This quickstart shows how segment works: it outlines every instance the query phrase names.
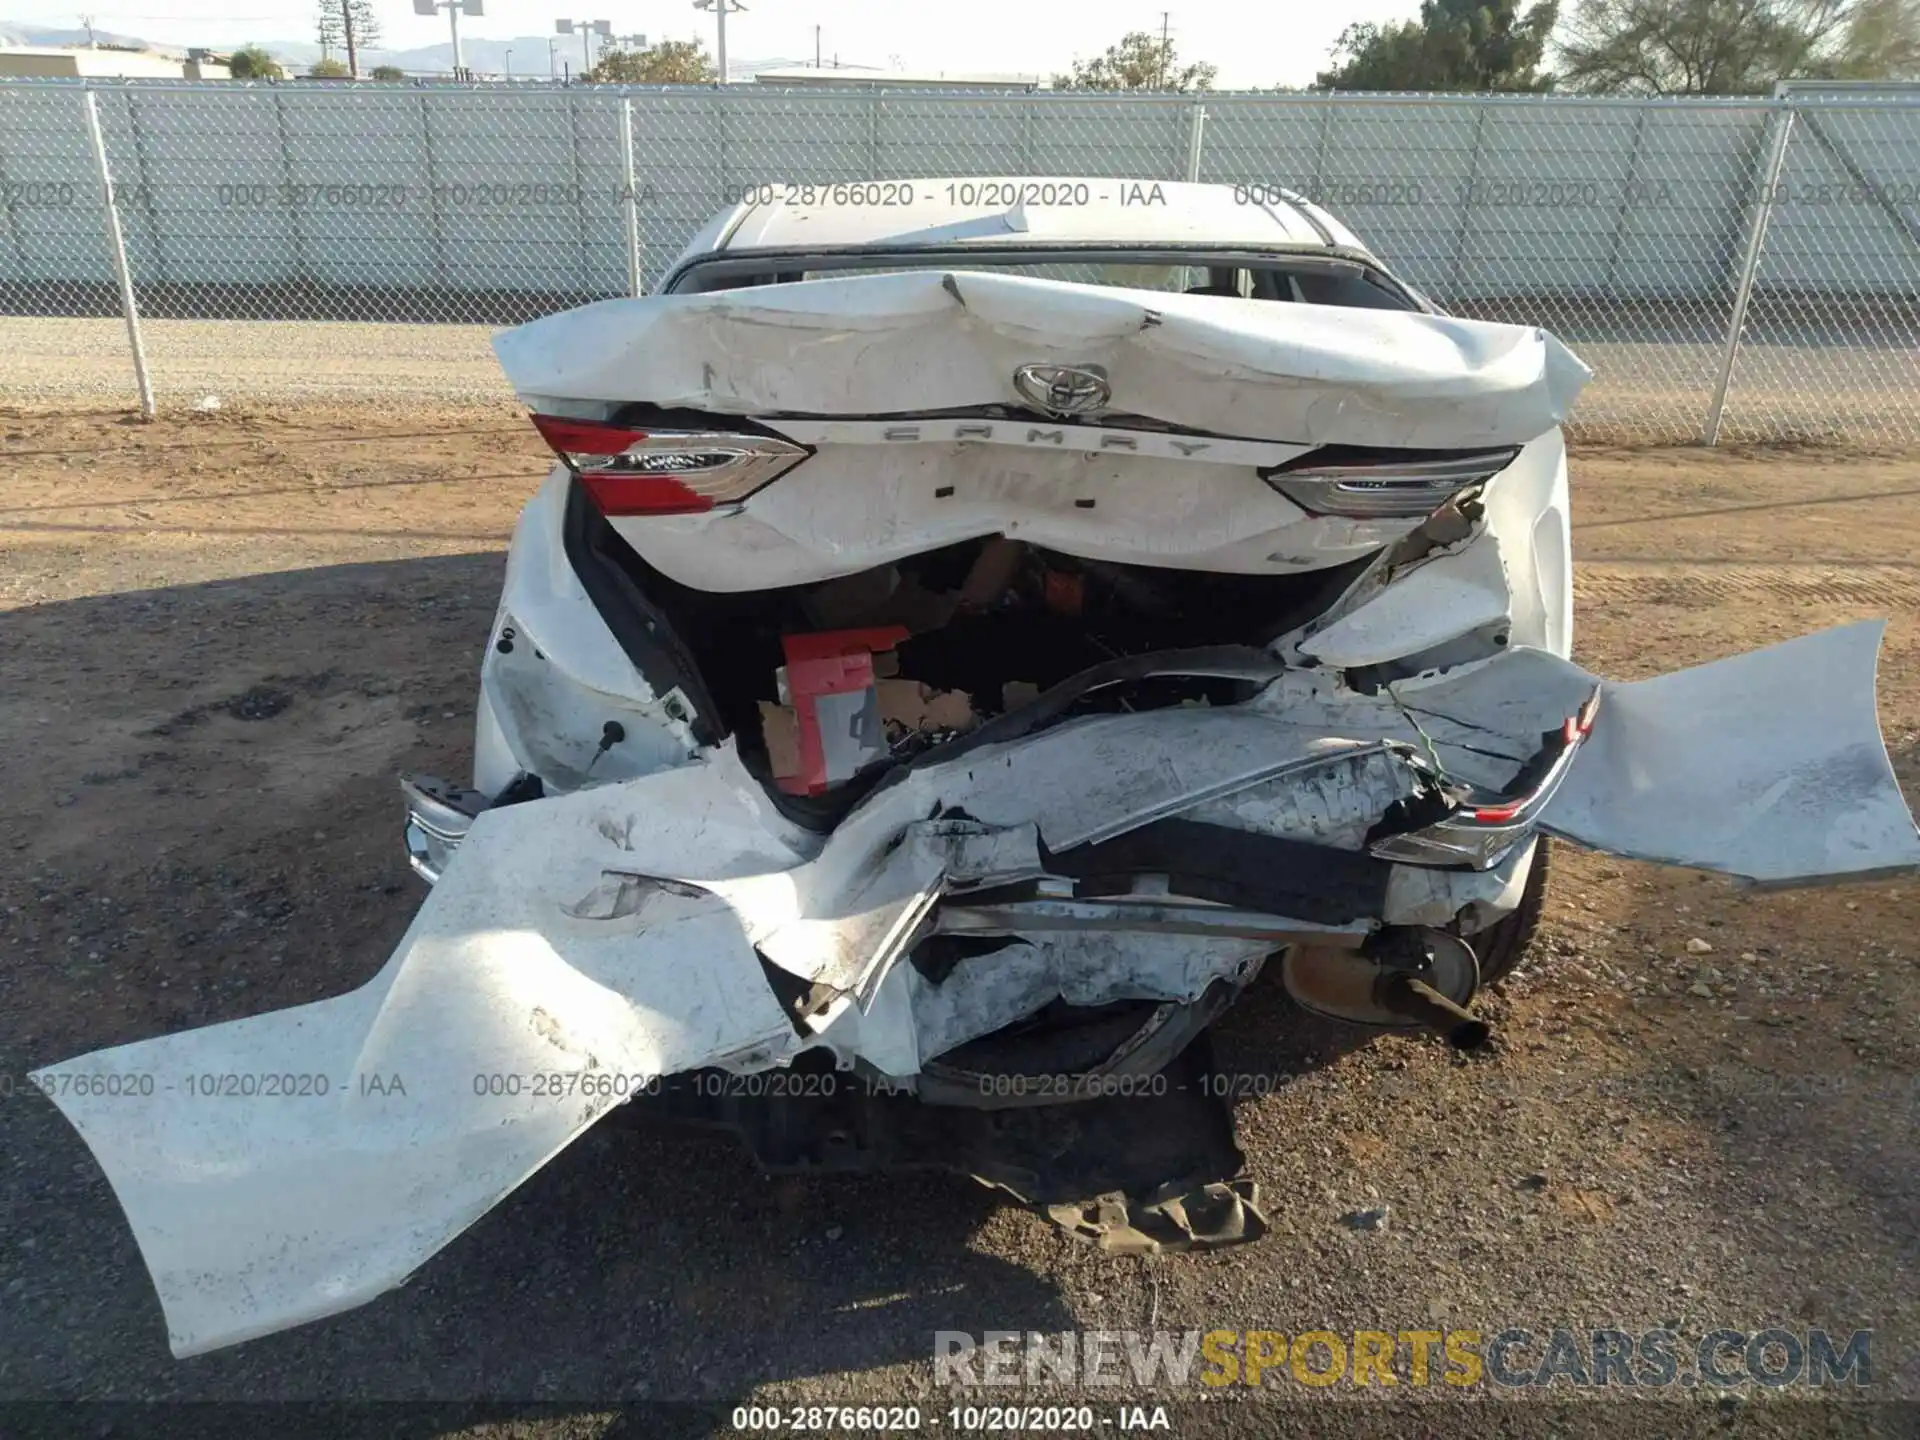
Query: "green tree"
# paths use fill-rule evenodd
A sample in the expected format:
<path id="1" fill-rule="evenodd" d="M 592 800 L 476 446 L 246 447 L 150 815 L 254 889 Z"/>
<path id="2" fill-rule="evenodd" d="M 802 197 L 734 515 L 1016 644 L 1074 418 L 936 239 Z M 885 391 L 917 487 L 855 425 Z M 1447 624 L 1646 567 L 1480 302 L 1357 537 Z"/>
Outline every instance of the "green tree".
<path id="1" fill-rule="evenodd" d="M 1069 74 L 1054 76 L 1053 83 L 1055 89 L 1119 91 L 1156 90 L 1182 92 L 1211 90 L 1218 68 L 1208 63 L 1179 64 L 1174 44 L 1142 30 L 1129 33 L 1102 55 L 1088 61 L 1074 61 Z"/>
<path id="2" fill-rule="evenodd" d="M 1522 14 L 1519 0 L 1423 0 L 1418 19 L 1381 25 L 1368 22 L 1352 24 L 1343 31 L 1332 52 L 1336 67 L 1317 75 L 1319 88 L 1352 91 L 1542 91 L 1552 88 L 1554 77 L 1539 71 L 1544 51 L 1557 17 L 1557 0 L 1538 0 Z"/>
<path id="3" fill-rule="evenodd" d="M 588 82 L 632 84 L 708 84 L 717 81 L 718 69 L 699 41 L 674 41 L 668 40 L 644 50 L 609 49 L 602 52 L 598 61 L 584 77 Z"/>
<path id="4" fill-rule="evenodd" d="M 322 0 L 317 17 L 315 38 L 322 50 L 322 59 L 331 59 L 334 51 L 344 48 L 344 29 L 339 5 L 332 0 Z"/>
<path id="5" fill-rule="evenodd" d="M 1768 92 L 1778 80 L 1831 74 L 1840 66 L 1850 32 L 1849 17 L 1866 9 L 1850 0 L 1581 0 L 1559 46 L 1562 75 L 1568 87 L 1595 94 L 1756 94 Z M 1854 63 L 1879 63 L 1878 43 L 1867 30 L 1859 31 Z"/>
<path id="6" fill-rule="evenodd" d="M 347 78 L 350 72 L 346 63 L 336 59 L 324 58 L 314 62 L 307 72 L 310 78 Z"/>
<path id="7" fill-rule="evenodd" d="M 316 26 L 316 38 L 323 51 L 323 58 L 330 58 L 334 48 L 346 51 L 346 73 L 357 79 L 359 75 L 359 55 L 362 50 L 377 43 L 381 34 L 380 27 L 372 8 L 372 0 L 320 0 Z"/>
<path id="8" fill-rule="evenodd" d="M 371 78 L 376 81 L 397 81 L 405 79 L 405 72 L 398 67 L 384 64 L 373 68 L 371 72 Z"/>
<path id="9" fill-rule="evenodd" d="M 285 78 L 284 69 L 267 50 L 255 45 L 249 45 L 233 52 L 229 60 L 231 76 L 236 79 L 254 79 L 277 80 Z"/>
<path id="10" fill-rule="evenodd" d="M 1861 0 L 1850 9 L 1840 39 L 1828 64 L 1833 78 L 1909 80 L 1920 79 L 1920 0 Z"/>

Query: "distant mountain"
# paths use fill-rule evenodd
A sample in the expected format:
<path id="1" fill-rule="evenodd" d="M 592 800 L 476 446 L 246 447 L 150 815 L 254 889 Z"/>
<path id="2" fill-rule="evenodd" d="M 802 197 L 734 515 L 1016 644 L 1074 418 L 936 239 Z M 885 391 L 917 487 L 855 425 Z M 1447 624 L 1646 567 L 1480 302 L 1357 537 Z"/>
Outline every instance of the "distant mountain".
<path id="1" fill-rule="evenodd" d="M 85 29 L 56 28 L 9 23 L 0 25 L 0 46 L 82 47 L 88 45 L 89 35 Z M 185 49 L 178 47 L 155 45 L 137 37 L 96 29 L 91 38 L 98 45 L 148 50 L 158 53 L 185 55 Z"/>

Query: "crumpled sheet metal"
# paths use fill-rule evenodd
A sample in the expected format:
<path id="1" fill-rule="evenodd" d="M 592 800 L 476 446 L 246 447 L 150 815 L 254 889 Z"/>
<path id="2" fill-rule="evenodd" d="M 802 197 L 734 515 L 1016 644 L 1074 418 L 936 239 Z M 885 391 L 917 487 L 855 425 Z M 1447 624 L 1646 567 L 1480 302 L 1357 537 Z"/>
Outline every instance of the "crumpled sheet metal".
<path id="1" fill-rule="evenodd" d="M 1566 550 L 1568 491 L 1564 438 L 1556 429 L 1532 441 L 1484 490 L 1484 517 L 1477 533 L 1404 565 L 1390 565 L 1388 553 L 1298 644 L 1298 651 L 1337 668 L 1377 665 L 1428 650 L 1474 632 L 1505 628 L 1515 646 L 1531 646 L 1565 657 L 1571 649 L 1572 563 Z"/>
<path id="2" fill-rule="evenodd" d="M 1563 421 L 1591 373 L 1562 343 L 1540 328 L 1421 314 L 1125 290 L 975 271 L 922 270 L 705 293 L 601 301 L 498 333 L 493 346 L 516 392 L 537 404 L 543 396 L 622 403 L 635 397 L 722 414 L 871 416 L 1026 402 L 1011 386 L 1015 369 L 1032 361 L 1104 366 L 1112 387 L 1112 409 L 1218 435 L 1297 442 L 1444 447 L 1524 443 Z"/>
<path id="3" fill-rule="evenodd" d="M 1032 845 L 1001 837 L 934 843 L 965 832 L 928 826 L 920 843 L 893 845 L 968 777 L 984 824 L 1027 825 L 1045 813 L 1068 844 L 1148 821 L 1192 797 L 1231 792 L 1326 748 L 1318 738 L 1278 763 L 1271 752 L 1274 723 L 1259 716 L 1192 715 L 1183 731 L 1173 713 L 1120 717 L 974 753 L 941 777 L 935 767 L 881 793 L 815 857 L 726 747 L 702 763 L 568 796 L 483 812 L 380 975 L 347 996 L 101 1051 L 47 1070 L 121 1077 L 122 1084 L 49 1088 L 106 1171 L 153 1276 L 176 1355 L 196 1354 L 349 1309 L 400 1283 L 619 1101 L 653 1077 L 703 1067 L 764 1069 L 790 1058 L 803 1044 L 765 977 L 755 942 L 783 954 L 782 931 L 813 938 L 820 971 L 861 986 L 882 972 L 853 944 L 820 944 L 822 917 L 836 917 L 877 944 L 911 929 L 904 907 L 931 902 L 950 862 L 976 880 Z M 294 1075 L 326 1093 L 197 1102 L 181 1090 L 190 1075 Z M 924 883 L 874 892 L 891 853 Z M 1043 777 L 1034 757 L 1079 755 L 1082 775 Z M 155 1076 L 153 1094 L 127 1093 L 141 1075 Z"/>
<path id="4" fill-rule="evenodd" d="M 622 1098 L 618 1086 L 581 1085 L 591 1075 L 643 1086 L 648 1077 L 709 1066 L 751 1071 L 788 1060 L 800 1043 L 753 949 L 792 924 L 869 917 L 868 897 L 909 900 L 953 874 L 982 877 L 1021 867 L 1038 839 L 1057 851 L 1236 795 L 1393 738 L 1500 785 L 1593 687 L 1588 672 L 1544 652 L 1515 651 L 1463 672 L 1365 697 L 1328 689 L 1325 678 L 1288 676 L 1251 706 L 1093 717 L 917 770 L 868 798 L 825 843 L 786 824 L 729 748 L 689 766 L 556 799 L 484 812 L 380 975 L 348 996 L 102 1051 L 38 1073 L 98 1158 L 124 1207 L 160 1295 L 176 1354 L 192 1354 L 345 1310 L 402 1281 Z M 1652 680 L 1607 686 L 1596 729 L 1546 816 L 1547 829 L 1593 847 L 1785 885 L 1920 869 L 1920 838 L 1892 775 L 1874 716 L 1873 672 L 1881 625 L 1852 625 Z M 197 1101 L 182 1089 L 188 1077 L 226 1074 L 324 1078 L 326 1093 Z M 910 996 L 877 994 L 861 1053 L 883 1053 L 911 1017 Z M 872 978 L 854 946 L 820 947 L 820 970 L 863 985 Z M 55 1071 L 155 1081 L 146 1098 L 133 1085 L 59 1086 Z M 978 830 L 936 824 L 899 844 L 939 808 L 964 808 Z M 912 885 L 873 889 L 901 853 Z M 563 1077 L 556 1095 L 534 1091 L 539 1075 Z"/>
<path id="5" fill-rule="evenodd" d="M 1002 950 L 962 961 L 965 983 L 931 983 L 911 965 L 896 966 L 886 981 L 904 988 L 918 1060 L 924 1062 L 1001 1028 L 1009 1017 L 1034 1013 L 1057 998 L 1087 1009 L 1131 998 L 1183 1003 L 1196 1000 L 1219 979 L 1245 985 L 1258 970 L 1272 947 L 1266 941 L 1145 933 L 1063 931 L 1024 938 Z"/>
<path id="6" fill-rule="evenodd" d="M 868 1001 L 942 894 L 955 883 L 1005 882 L 1042 873 L 1039 844 L 1058 851 L 1105 838 L 1296 773 L 1314 772 L 1364 749 L 1261 713 L 1230 709 L 1154 711 L 1071 721 L 1032 737 L 982 747 L 952 761 L 926 766 L 875 792 L 841 822 L 815 856 L 790 869 L 704 882 L 739 912 L 748 937 L 768 961 L 798 977 Z M 965 812 L 965 823 L 924 817 Z"/>
<path id="7" fill-rule="evenodd" d="M 946 885 L 955 856 L 981 846 L 922 817 L 961 810 L 986 832 L 1029 830 L 1052 851 L 1094 842 L 1292 773 L 1312 771 L 1359 748 L 1327 734 L 1243 709 L 1165 710 L 1074 720 L 1032 737 L 982 747 L 952 761 L 926 766 L 875 792 L 840 823 L 816 856 L 786 872 L 751 877 L 714 886 L 742 913 L 750 937 L 772 963 L 811 982 L 866 995 L 900 947 Z"/>
<path id="8" fill-rule="evenodd" d="M 1874 670 L 1885 622 L 1862 621 L 1638 682 L 1607 681 L 1546 651 L 1517 648 L 1457 673 L 1396 683 L 1369 697 L 1342 691 L 1324 675 L 1287 676 L 1251 703 L 1304 725 L 1322 725 L 1348 739 L 1392 740 L 1436 761 L 1447 776 L 1498 791 L 1509 785 L 1539 744 L 1601 686 L 1598 720 L 1561 788 L 1541 815 L 1541 828 L 1592 850 L 1719 873 L 1773 889 L 1920 872 L 1920 834 L 1891 767 L 1877 719 Z"/>

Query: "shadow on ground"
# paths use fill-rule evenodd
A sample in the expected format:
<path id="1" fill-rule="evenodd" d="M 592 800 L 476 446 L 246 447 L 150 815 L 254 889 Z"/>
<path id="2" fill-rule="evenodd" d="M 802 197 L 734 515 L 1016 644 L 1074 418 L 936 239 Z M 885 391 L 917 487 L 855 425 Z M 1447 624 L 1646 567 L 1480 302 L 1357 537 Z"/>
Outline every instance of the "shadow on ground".
<path id="1" fill-rule="evenodd" d="M 367 980 L 397 942 L 422 894 L 400 850 L 393 776 L 405 770 L 465 772 L 477 651 L 499 590 L 501 557 L 491 554 L 333 567 L 62 602 L 0 614 L 0 648 L 19 683 L 0 704 L 0 746 L 28 759 L 0 800 L 0 927 L 9 961 L 0 983 L 0 1065 L 11 1082 L 0 1106 L 0 1230 L 18 1240 L 0 1251 L 0 1396 L 34 1399 L 705 1401 L 722 1406 L 761 1382 L 924 1363 L 936 1329 L 1061 1331 L 1077 1323 L 1047 1272 L 1094 1255 L 965 1178 L 921 1174 L 805 1179 L 767 1177 L 730 1143 L 599 1128 L 562 1154 L 397 1292 L 339 1318 L 180 1363 L 168 1356 L 160 1313 L 130 1234 L 98 1167 L 49 1102 L 21 1082 L 27 1070 L 125 1041 L 339 993 Z M 1236 1066 L 1271 1073 L 1321 1064 L 1340 1048 L 1330 1026 L 1296 1056 L 1252 1058 L 1277 988 L 1236 1016 L 1223 1041 Z"/>

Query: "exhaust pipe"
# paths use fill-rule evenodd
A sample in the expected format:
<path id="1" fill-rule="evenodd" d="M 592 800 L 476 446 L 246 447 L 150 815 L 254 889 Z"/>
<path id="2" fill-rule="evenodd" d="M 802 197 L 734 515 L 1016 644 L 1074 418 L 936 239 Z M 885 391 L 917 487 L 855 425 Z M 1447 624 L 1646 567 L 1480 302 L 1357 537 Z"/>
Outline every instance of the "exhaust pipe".
<path id="1" fill-rule="evenodd" d="M 1421 1026 L 1444 1037 L 1455 1048 L 1466 1053 L 1483 1047 L 1491 1037 L 1492 1026 L 1466 1009 L 1460 1000 L 1471 1000 L 1478 987 L 1478 961 L 1469 943 L 1459 936 L 1431 928 L 1394 926 L 1383 929 L 1360 953 L 1321 945 L 1295 945 L 1283 953 L 1282 978 L 1291 997 L 1309 1011 L 1352 1023 L 1390 1027 Z"/>
<path id="2" fill-rule="evenodd" d="M 1490 1039 L 1492 1031 L 1489 1024 L 1412 974 L 1388 970 L 1379 974 L 1373 988 L 1373 1000 L 1381 1009 L 1424 1026 L 1443 1036 L 1452 1047 L 1465 1053 L 1479 1049 Z"/>

